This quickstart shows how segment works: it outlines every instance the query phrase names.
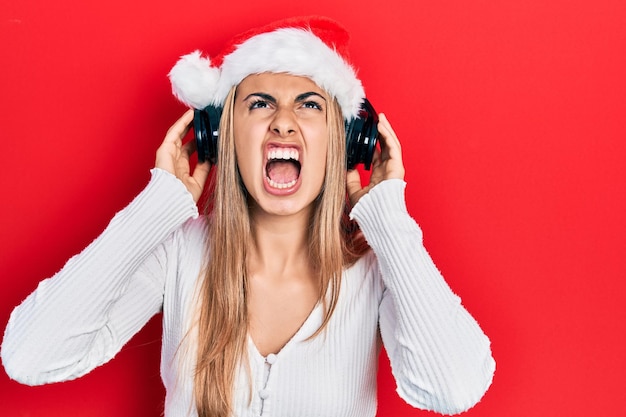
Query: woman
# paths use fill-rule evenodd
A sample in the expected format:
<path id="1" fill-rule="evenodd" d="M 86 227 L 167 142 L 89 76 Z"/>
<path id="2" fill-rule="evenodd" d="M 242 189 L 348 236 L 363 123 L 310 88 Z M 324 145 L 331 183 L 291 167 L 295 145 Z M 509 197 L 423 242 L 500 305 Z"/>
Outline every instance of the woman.
<path id="1" fill-rule="evenodd" d="M 77 378 L 110 359 L 156 312 L 163 311 L 162 377 L 166 388 L 165 416 L 374 416 L 376 411 L 376 374 L 381 341 L 388 353 L 400 396 L 413 406 L 448 414 L 461 412 L 476 404 L 490 385 L 495 366 L 487 337 L 448 287 L 422 245 L 421 230 L 406 212 L 400 142 L 383 114 L 378 125 L 383 150 L 375 154 L 370 182 L 362 188 L 357 170 L 346 171 L 345 122 L 355 117 L 365 96 L 360 82 L 346 59 L 347 32 L 333 21 L 322 18 L 299 18 L 279 22 L 240 35 L 212 62 L 195 53 L 182 57 L 170 74 L 175 95 L 191 107 L 222 106 L 218 155 L 207 216 L 199 216 L 195 205 L 204 190 L 211 166 L 207 161 L 190 170 L 189 158 L 195 150 L 193 142 L 182 144 L 194 114 L 190 109 L 171 127 L 158 150 L 150 183 L 127 208 L 117 214 L 102 235 L 51 279 L 45 280 L 11 315 L 2 346 L 2 359 L 10 377 L 30 385 Z"/>

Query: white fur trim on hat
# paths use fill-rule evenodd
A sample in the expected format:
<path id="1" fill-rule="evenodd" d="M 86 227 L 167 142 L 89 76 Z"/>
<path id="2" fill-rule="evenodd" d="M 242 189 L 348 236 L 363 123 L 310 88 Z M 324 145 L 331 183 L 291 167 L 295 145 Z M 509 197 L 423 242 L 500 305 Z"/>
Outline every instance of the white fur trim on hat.
<path id="1" fill-rule="evenodd" d="M 344 61 L 342 57 L 311 32 L 307 30 L 295 28 L 285 28 L 255 36 L 242 44 L 233 52 L 225 57 L 214 99 L 215 104 L 223 102 L 232 86 L 238 85 L 248 75 L 266 72 L 275 73 L 287 73 L 311 78 L 318 86 L 336 98 L 340 104 L 345 120 L 356 116 L 365 95 L 362 85 L 353 68 Z"/>

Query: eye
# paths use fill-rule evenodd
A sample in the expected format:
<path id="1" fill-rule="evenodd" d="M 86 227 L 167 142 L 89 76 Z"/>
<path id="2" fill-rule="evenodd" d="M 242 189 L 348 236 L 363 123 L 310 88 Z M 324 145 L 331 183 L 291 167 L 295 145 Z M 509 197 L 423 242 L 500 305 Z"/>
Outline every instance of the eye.
<path id="1" fill-rule="evenodd" d="M 303 107 L 311 109 L 320 110 L 320 111 L 324 109 L 323 108 L 321 104 L 315 101 L 311 100 L 303 102 Z"/>
<path id="2" fill-rule="evenodd" d="M 253 100 L 249 105 L 249 110 L 265 108 L 267 108 L 269 107 L 269 103 L 267 101 L 260 99 L 255 99 L 257 100 Z"/>

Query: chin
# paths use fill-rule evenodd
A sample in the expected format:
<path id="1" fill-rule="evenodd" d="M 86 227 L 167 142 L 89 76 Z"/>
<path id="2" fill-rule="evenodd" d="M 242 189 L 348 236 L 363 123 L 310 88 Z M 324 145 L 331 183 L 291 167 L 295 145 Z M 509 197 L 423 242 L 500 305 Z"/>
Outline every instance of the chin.
<path id="1" fill-rule="evenodd" d="M 259 199 L 252 195 L 256 210 L 268 214 L 278 216 L 290 216 L 304 213 L 308 215 L 313 210 L 315 201 L 320 192 L 306 192 L 307 187 L 300 185 L 291 189 L 272 190 L 268 192 L 264 189 Z"/>

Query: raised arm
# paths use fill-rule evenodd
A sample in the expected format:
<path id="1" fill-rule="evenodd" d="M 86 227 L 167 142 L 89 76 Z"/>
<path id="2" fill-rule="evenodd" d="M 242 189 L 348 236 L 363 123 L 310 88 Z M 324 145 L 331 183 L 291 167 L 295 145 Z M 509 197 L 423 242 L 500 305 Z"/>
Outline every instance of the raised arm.
<path id="1" fill-rule="evenodd" d="M 399 395 L 412 406 L 445 414 L 456 414 L 471 408 L 481 399 L 491 383 L 495 367 L 490 348 L 490 342 L 474 319 L 462 305 L 460 298 L 453 293 L 424 247 L 420 228 L 407 212 L 404 197 L 405 183 L 401 177 L 390 173 L 403 173 L 399 143 L 386 119 L 381 117 L 380 130 L 384 144 L 372 176 L 379 175 L 366 188 L 360 188 L 355 176 L 351 188 L 351 197 L 356 196 L 358 201 L 350 216 L 357 220 L 369 244 L 376 254 L 385 288 L 380 307 L 379 325 L 384 345 L 390 360 Z"/>
<path id="2" fill-rule="evenodd" d="M 189 155 L 193 150 L 193 145 L 181 145 L 192 113 L 188 112 L 172 126 L 157 153 L 157 162 L 149 184 L 127 207 L 116 215 L 101 235 L 79 254 L 69 260 L 60 272 L 40 283 L 36 290 L 14 309 L 7 325 L 1 349 L 2 361 L 9 376 L 25 384 L 34 385 L 71 379 L 82 375 L 112 358 L 121 348 L 162 306 L 165 275 L 164 269 L 168 259 L 166 242 L 169 236 L 187 220 L 198 215 L 195 203 L 203 186 L 209 168 L 208 163 L 189 175 Z"/>

